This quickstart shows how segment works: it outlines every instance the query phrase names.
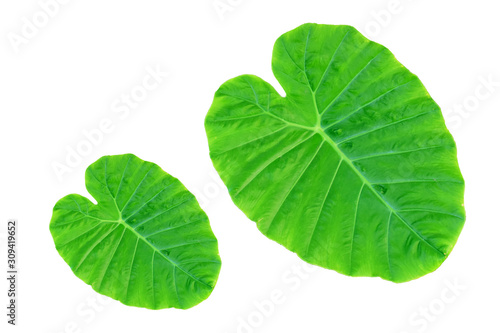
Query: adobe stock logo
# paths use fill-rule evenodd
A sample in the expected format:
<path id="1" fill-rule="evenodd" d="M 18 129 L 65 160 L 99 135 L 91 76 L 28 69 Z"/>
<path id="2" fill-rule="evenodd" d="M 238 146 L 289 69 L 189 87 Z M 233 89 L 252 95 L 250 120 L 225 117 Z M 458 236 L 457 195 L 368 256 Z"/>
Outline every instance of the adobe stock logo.
<path id="1" fill-rule="evenodd" d="M 233 11 L 242 4 L 243 0 L 215 0 L 212 4 L 214 9 L 219 17 L 221 21 L 225 20 L 226 14 Z"/>
<path id="2" fill-rule="evenodd" d="M 291 295 L 292 293 L 296 292 L 300 289 L 304 282 L 311 278 L 311 275 L 315 273 L 319 268 L 302 261 L 300 265 L 296 264 L 282 274 L 281 281 L 286 287 L 273 289 L 266 298 L 253 302 L 254 310 L 249 313 L 245 316 L 238 316 L 238 324 L 236 328 L 236 333 L 255 333 L 265 322 L 269 320 L 278 309 L 280 305 L 284 304 Z"/>
<path id="3" fill-rule="evenodd" d="M 61 324 L 60 328 L 56 330 L 51 330 L 51 332 L 58 333 L 79 333 L 88 332 L 87 327 L 91 325 L 96 319 L 110 307 L 115 304 L 111 298 L 100 294 L 94 293 L 79 303 L 76 308 L 72 318 Z"/>
<path id="4" fill-rule="evenodd" d="M 71 0 L 41 0 L 37 2 L 40 8 L 29 17 L 21 17 L 22 24 L 19 33 L 13 32 L 8 32 L 7 37 L 15 53 L 19 53 L 21 46 L 27 44 L 38 35 L 40 31 L 48 25 L 52 19 L 58 15 L 62 5 L 66 5 Z"/>
<path id="5" fill-rule="evenodd" d="M 467 290 L 467 287 L 459 282 L 457 278 L 452 281 L 448 280 L 443 281 L 445 286 L 438 295 L 438 296 L 431 300 L 425 305 L 419 307 L 416 311 L 412 313 L 409 319 L 409 324 L 414 328 L 409 331 L 403 331 L 400 333 L 407 333 L 414 332 L 423 333 L 428 329 L 430 325 L 438 320 L 440 316 L 444 315 L 446 311 L 448 311 L 452 304 L 456 302 L 463 292 Z"/>
<path id="6" fill-rule="evenodd" d="M 479 83 L 471 94 L 463 98 L 463 100 L 459 103 L 454 104 L 452 108 L 444 109 L 443 114 L 446 118 L 448 126 L 452 129 L 458 129 L 462 124 L 464 120 L 469 118 L 469 117 L 480 109 L 482 103 L 491 98 L 496 94 L 500 86 L 500 81 L 496 81 L 491 73 L 488 77 L 480 76 L 478 79 Z"/>
<path id="7" fill-rule="evenodd" d="M 370 13 L 372 20 L 367 22 L 364 28 L 364 34 L 371 38 L 378 36 L 382 31 L 390 25 L 394 17 L 402 13 L 404 10 L 407 3 L 415 1 L 416 0 L 390 0 L 387 4 L 385 8 L 379 10 L 375 10 Z"/>
<path id="8" fill-rule="evenodd" d="M 158 64 L 155 69 L 150 66 L 145 67 L 146 74 L 140 83 L 133 86 L 128 93 L 123 93 L 112 102 L 110 106 L 111 112 L 117 115 L 113 117 L 109 116 L 104 117 L 97 122 L 95 127 L 90 129 L 85 129 L 81 132 L 83 137 L 74 145 L 65 145 L 66 154 L 62 160 L 52 161 L 51 166 L 58 180 L 62 181 L 65 174 L 70 173 L 76 168 L 80 166 L 84 157 L 88 156 L 93 152 L 95 148 L 103 143 L 106 136 L 113 132 L 118 124 L 128 118 L 133 110 L 137 109 L 146 100 L 149 95 L 163 83 L 169 72 L 163 72 Z"/>

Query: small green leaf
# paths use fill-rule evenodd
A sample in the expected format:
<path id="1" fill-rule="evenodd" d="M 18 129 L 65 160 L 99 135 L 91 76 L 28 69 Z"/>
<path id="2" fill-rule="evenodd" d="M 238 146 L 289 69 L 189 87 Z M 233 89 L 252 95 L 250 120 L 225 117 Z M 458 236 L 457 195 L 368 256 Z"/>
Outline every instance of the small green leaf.
<path id="1" fill-rule="evenodd" d="M 234 202 L 257 226 L 263 234 L 295 252 L 307 262 L 353 276 L 376 276 L 396 282 L 412 280 L 437 269 L 450 253 L 464 224 L 465 214 L 463 206 L 464 184 L 457 162 L 455 143 L 445 126 L 441 112 L 418 78 L 399 63 L 388 49 L 365 38 L 354 27 L 305 24 L 279 38 L 274 45 L 272 64 L 274 74 L 286 92 L 286 97 L 280 96 L 272 86 L 258 77 L 249 75 L 239 76 L 224 83 L 216 93 L 205 122 L 211 157 Z"/>
<path id="2" fill-rule="evenodd" d="M 217 242 L 206 215 L 199 206 L 194 196 L 175 178 L 166 173 L 156 164 L 144 161 L 131 154 L 102 157 L 87 168 L 85 176 L 87 191 L 97 200 L 97 206 L 83 196 L 71 194 L 58 201 L 54 208 L 50 228 L 57 250 L 76 275 L 98 292 L 118 300 L 127 305 L 156 309 L 172 307 L 186 309 L 198 304 L 209 296 L 215 286 L 221 266 Z"/>

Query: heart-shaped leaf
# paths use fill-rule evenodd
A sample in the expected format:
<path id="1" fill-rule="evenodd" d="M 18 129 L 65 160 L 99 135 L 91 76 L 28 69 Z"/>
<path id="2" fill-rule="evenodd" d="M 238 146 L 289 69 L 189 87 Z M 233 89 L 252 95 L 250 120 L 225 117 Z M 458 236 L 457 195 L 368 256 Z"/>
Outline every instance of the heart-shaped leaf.
<path id="1" fill-rule="evenodd" d="M 200 208 L 194 196 L 175 178 L 166 173 L 154 163 L 146 162 L 131 154 L 102 157 L 87 168 L 85 176 L 87 191 L 97 200 L 97 206 L 83 196 L 71 194 L 58 201 L 54 208 L 50 228 L 57 250 L 76 275 L 100 293 L 118 300 L 127 305 L 156 309 L 173 307 L 184 309 L 192 307 L 207 298 L 215 286 L 221 265 L 216 238 L 212 232 L 207 216 Z"/>
<path id="2" fill-rule="evenodd" d="M 274 74 L 286 92 L 286 98 L 280 96 L 272 86 L 258 77 L 247 75 L 237 77 L 224 83 L 216 93 L 205 122 L 211 157 L 234 202 L 258 227 L 262 233 L 293 251 L 306 261 L 350 276 L 378 276 L 391 281 L 402 282 L 417 278 L 438 268 L 450 253 L 463 226 L 465 213 L 463 206 L 464 183 L 457 163 L 455 143 L 445 126 L 439 107 L 431 98 L 419 79 L 398 62 L 388 49 L 365 38 L 354 27 L 306 24 L 280 37 L 274 47 L 272 65 Z"/>

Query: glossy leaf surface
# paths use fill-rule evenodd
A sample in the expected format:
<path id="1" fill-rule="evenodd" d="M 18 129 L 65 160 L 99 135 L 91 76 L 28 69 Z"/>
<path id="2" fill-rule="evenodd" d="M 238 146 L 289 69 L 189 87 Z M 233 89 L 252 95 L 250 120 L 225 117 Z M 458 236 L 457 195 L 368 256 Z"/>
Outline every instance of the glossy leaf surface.
<path id="1" fill-rule="evenodd" d="M 295 252 L 306 261 L 350 276 L 376 276 L 396 282 L 411 280 L 435 270 L 446 259 L 457 240 L 465 219 L 463 204 L 464 184 L 457 162 L 455 143 L 445 126 L 441 112 L 418 78 L 399 63 L 387 48 L 368 40 L 352 27 L 306 24 L 281 36 L 275 43 L 272 62 L 272 71 L 287 94 L 283 97 L 268 83 L 253 75 L 239 76 L 224 83 L 216 93 L 205 122 L 212 161 L 227 187 L 234 202 L 257 226 L 263 234 Z"/>
<path id="2" fill-rule="evenodd" d="M 211 230 L 207 216 L 200 208 L 196 199 L 178 180 L 165 172 L 156 164 L 144 161 L 133 155 L 104 156 L 87 168 L 85 176 L 87 190 L 97 202 L 97 206 L 84 196 L 71 194 L 58 201 L 54 208 L 50 228 L 57 250 L 76 275 L 98 292 L 118 300 L 127 305 L 156 309 L 172 307 L 186 309 L 198 304 L 210 295 L 217 280 L 221 264 L 218 252 L 217 240 Z"/>

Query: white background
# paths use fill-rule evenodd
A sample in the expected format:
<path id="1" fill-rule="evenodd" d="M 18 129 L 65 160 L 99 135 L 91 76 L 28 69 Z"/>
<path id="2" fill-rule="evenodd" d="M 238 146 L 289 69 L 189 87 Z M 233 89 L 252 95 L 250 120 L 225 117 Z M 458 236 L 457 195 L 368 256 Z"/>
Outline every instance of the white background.
<path id="1" fill-rule="evenodd" d="M 232 9 L 221 14 L 214 7 L 214 0 L 66 1 L 45 23 L 38 0 L 2 1 L 0 5 L 0 136 L 1 148 L 0 175 L 1 267 L 5 267 L 5 225 L 8 218 L 19 219 L 19 325 L 8 331 L 31 332 L 257 332 L 499 332 L 499 262 L 498 237 L 500 230 L 498 161 L 500 85 L 486 86 L 484 80 L 500 82 L 499 9 L 495 0 L 415 0 L 328 0 L 221 0 Z M 270 66 L 273 43 L 281 34 L 307 22 L 353 25 L 372 39 L 388 47 L 406 67 L 418 75 L 442 109 L 449 127 L 457 142 L 461 169 L 466 181 L 467 222 L 453 253 L 438 271 L 406 284 L 395 284 L 376 278 L 351 278 L 320 268 L 306 275 L 292 271 L 303 264 L 294 254 L 268 239 L 234 206 L 210 162 L 203 122 L 215 91 L 224 81 L 240 74 L 255 74 L 276 85 Z M 223 265 L 218 283 L 210 299 L 187 311 L 171 309 L 156 311 L 127 307 L 116 301 L 106 301 L 73 274 L 55 249 L 48 227 L 54 203 L 69 192 L 87 195 L 84 185 L 84 168 L 105 154 L 133 153 L 146 160 L 154 162 L 179 179 L 197 195 L 210 218 L 213 230 L 219 241 Z M 159 68 L 170 74 L 128 114 L 112 112 L 122 95 L 139 88 L 149 69 Z M 75 149 L 86 140 L 83 131 L 94 131 L 105 118 L 110 120 L 113 127 L 59 178 L 53 168 L 55 163 L 65 164 L 69 149 Z M 6 323 L 6 285 L 3 277 L 0 294 L 2 333 Z M 260 311 L 254 302 L 268 304 L 272 293 L 283 293 L 281 303 Z M 23 27 L 36 16 L 39 29 L 23 37 Z"/>

